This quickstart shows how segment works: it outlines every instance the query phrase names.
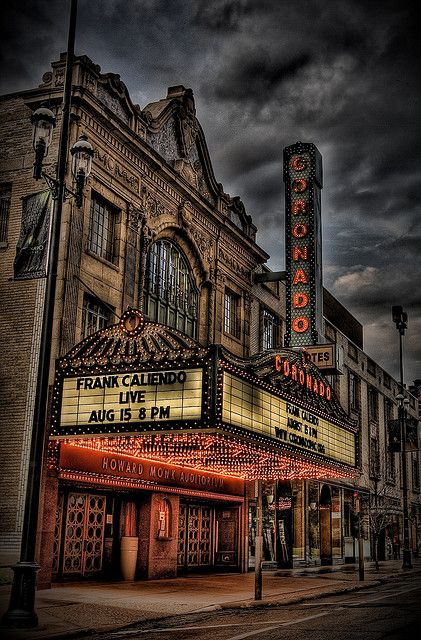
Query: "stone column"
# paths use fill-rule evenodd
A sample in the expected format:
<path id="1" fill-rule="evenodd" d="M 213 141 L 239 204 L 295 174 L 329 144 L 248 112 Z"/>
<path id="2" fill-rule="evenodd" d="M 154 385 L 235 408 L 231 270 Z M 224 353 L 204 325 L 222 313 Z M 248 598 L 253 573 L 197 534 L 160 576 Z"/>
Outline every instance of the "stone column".
<path id="1" fill-rule="evenodd" d="M 127 222 L 127 230 L 126 253 L 123 292 L 122 309 L 124 313 L 128 306 L 132 307 L 137 305 L 136 282 L 139 280 L 137 276 L 140 264 L 140 234 L 145 216 L 143 206 L 137 207 L 129 206 Z"/>

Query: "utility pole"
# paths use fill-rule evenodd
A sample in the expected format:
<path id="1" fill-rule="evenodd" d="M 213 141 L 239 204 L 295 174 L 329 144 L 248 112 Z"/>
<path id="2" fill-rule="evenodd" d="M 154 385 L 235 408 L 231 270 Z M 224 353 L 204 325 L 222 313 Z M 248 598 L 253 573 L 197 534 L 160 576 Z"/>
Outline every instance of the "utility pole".
<path id="1" fill-rule="evenodd" d="M 263 535 L 262 536 L 263 529 L 262 496 L 262 483 L 261 479 L 257 479 L 257 495 L 256 518 L 256 528 L 255 551 L 255 600 L 262 600 L 262 569 Z"/>
<path id="2" fill-rule="evenodd" d="M 68 148 L 72 78 L 77 8 L 77 0 L 71 0 L 64 92 L 63 97 L 62 117 L 57 174 L 57 191 L 52 218 L 47 277 L 41 337 L 34 411 L 33 417 L 30 454 L 21 547 L 20 560 L 13 568 L 14 574 L 10 598 L 9 608 L 2 620 L 3 624 L 10 627 L 30 628 L 38 626 L 38 617 L 35 610 L 36 576 L 40 568 L 36 560 L 37 550 L 37 538 L 41 477 L 49 385 L 51 350 L 51 340 L 53 325 L 62 211 L 65 191 L 65 177 Z"/>
<path id="3" fill-rule="evenodd" d="M 355 511 L 358 515 L 358 553 L 359 575 L 359 580 L 364 582 L 364 542 L 362 522 L 361 513 L 361 499 L 359 495 L 355 498 Z"/>
<path id="4" fill-rule="evenodd" d="M 408 317 L 406 312 L 404 312 L 402 306 L 392 306 L 392 318 L 399 332 L 399 352 L 400 374 L 400 394 L 396 397 L 399 402 L 398 412 L 400 427 L 401 449 L 402 487 L 403 517 L 403 534 L 404 538 L 403 551 L 403 561 L 402 568 L 412 568 L 409 535 L 408 491 L 407 478 L 406 443 L 406 433 L 407 413 L 405 405 L 410 402 L 404 397 L 403 364 L 403 337 L 407 328 L 407 323 Z"/>

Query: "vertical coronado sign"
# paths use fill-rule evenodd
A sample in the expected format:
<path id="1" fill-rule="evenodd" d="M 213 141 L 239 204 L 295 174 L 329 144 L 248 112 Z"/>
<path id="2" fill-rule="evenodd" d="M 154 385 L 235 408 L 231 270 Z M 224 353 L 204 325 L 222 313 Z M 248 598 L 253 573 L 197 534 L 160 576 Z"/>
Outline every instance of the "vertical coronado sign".
<path id="1" fill-rule="evenodd" d="M 284 163 L 283 178 L 285 183 L 286 203 L 286 222 L 285 226 L 286 244 L 286 324 L 285 347 L 300 347 L 317 344 L 322 333 L 322 291 L 321 217 L 322 159 L 320 153 L 314 144 L 298 142 L 284 149 Z"/>

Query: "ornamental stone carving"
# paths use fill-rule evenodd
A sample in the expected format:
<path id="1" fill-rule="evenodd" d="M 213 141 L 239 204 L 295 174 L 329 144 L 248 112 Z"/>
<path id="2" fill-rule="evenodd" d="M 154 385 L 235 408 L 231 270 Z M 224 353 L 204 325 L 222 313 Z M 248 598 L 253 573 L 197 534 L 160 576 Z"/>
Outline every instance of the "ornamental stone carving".
<path id="1" fill-rule="evenodd" d="M 204 236 L 198 229 L 192 228 L 190 232 L 203 259 L 205 262 L 210 263 L 212 259 L 211 253 L 213 246 L 213 240 Z"/>
<path id="2" fill-rule="evenodd" d="M 42 76 L 42 83 L 40 86 L 40 87 L 44 87 L 52 84 L 52 80 L 53 76 L 52 72 L 48 71 Z"/>
<path id="3" fill-rule="evenodd" d="M 145 213 L 144 208 L 141 204 L 139 207 L 134 207 L 133 205 L 129 205 L 128 216 L 129 223 L 130 227 L 134 230 L 138 230 L 145 218 Z"/>
<path id="4" fill-rule="evenodd" d="M 149 193 L 146 198 L 145 205 L 145 212 L 147 217 L 154 219 L 164 215 L 173 215 L 173 213 L 168 209 L 156 198 Z"/>
<path id="5" fill-rule="evenodd" d="M 83 75 L 83 83 L 87 88 L 89 90 L 94 93 L 95 92 L 96 84 L 96 80 L 92 74 L 87 70 L 85 68 Z"/>
<path id="6" fill-rule="evenodd" d="M 198 125 L 195 113 L 195 107 L 193 93 L 190 89 L 184 91 L 183 104 L 179 106 L 178 114 L 180 137 L 180 155 L 184 157 L 188 156 L 192 148 L 195 143 L 198 132 Z"/>
<path id="7" fill-rule="evenodd" d="M 249 281 L 251 276 L 250 274 L 250 270 L 246 268 L 227 251 L 221 248 L 219 250 L 219 258 L 223 261 L 236 273 L 240 275 L 245 279 Z"/>
<path id="8" fill-rule="evenodd" d="M 139 190 L 139 178 L 136 176 L 130 173 L 115 160 L 111 155 L 96 148 L 94 152 L 94 159 L 100 164 L 111 174 L 128 186 L 137 193 Z"/>
<path id="9" fill-rule="evenodd" d="M 177 159 L 174 164 L 174 169 L 196 189 L 198 189 L 198 181 L 196 172 L 191 163 L 183 159 Z"/>
<path id="10" fill-rule="evenodd" d="M 225 273 L 219 269 L 215 269 L 215 274 L 214 276 L 216 284 L 219 288 L 226 284 L 225 283 L 227 279 L 227 277 Z"/>
<path id="11" fill-rule="evenodd" d="M 192 205 L 190 201 L 185 201 L 178 207 L 179 218 L 179 222 L 180 226 L 182 226 L 189 229 L 193 221 L 194 215 L 194 210 Z"/>
<path id="12" fill-rule="evenodd" d="M 62 86 L 64 83 L 65 70 L 64 67 L 62 68 L 56 69 L 55 74 L 55 83 L 54 81 L 55 86 Z"/>
<path id="13" fill-rule="evenodd" d="M 154 239 L 156 235 L 156 231 L 154 230 L 149 226 L 145 224 L 142 228 L 143 244 L 144 249 L 147 249 L 154 240 Z M 145 256 L 146 258 L 146 253 Z"/>

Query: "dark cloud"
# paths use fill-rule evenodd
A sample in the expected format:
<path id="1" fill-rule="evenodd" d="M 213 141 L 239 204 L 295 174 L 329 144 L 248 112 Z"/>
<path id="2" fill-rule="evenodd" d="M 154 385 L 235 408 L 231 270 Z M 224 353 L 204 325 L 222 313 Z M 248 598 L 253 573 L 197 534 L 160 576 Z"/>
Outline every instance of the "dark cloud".
<path id="1" fill-rule="evenodd" d="M 243 17 L 252 13 L 254 9 L 253 3 L 246 0 L 216 0 L 213 2 L 205 1 L 198 1 L 195 8 L 192 12 L 192 24 L 200 26 L 213 31 L 232 31 L 238 29 Z"/>
<path id="2" fill-rule="evenodd" d="M 254 51 L 246 50 L 240 58 L 237 51 L 234 60 L 228 60 L 225 66 L 220 71 L 220 75 L 216 80 L 213 92 L 216 99 L 238 101 L 247 100 L 251 94 L 254 99 L 266 102 L 281 83 L 288 79 L 292 78 L 304 67 L 310 62 L 310 54 L 304 53 L 289 60 L 281 59 L 273 59 L 267 51 L 260 49 Z"/>
<path id="3" fill-rule="evenodd" d="M 284 269 L 282 148 L 298 140 L 314 142 L 322 152 L 324 165 L 323 216 L 324 284 L 364 323 L 366 350 L 395 376 L 397 335 L 389 314 L 392 304 L 402 304 L 409 313 L 409 326 L 405 339 L 406 381 L 421 377 L 421 303 L 419 294 L 421 278 L 420 182 L 421 172 L 420 69 L 421 54 L 416 2 L 409 0 L 339 0 L 335 3 L 315 0 L 299 3 L 288 0 L 80 0 L 76 52 L 90 56 L 106 72 L 120 73 L 134 101 L 142 105 L 165 96 L 167 86 L 181 83 L 194 89 L 198 116 L 204 129 L 217 179 L 231 195 L 240 195 L 258 227 L 258 241 L 271 256 L 270 267 Z M 0 34 L 2 60 L 1 93 L 37 86 L 51 62 L 66 48 L 68 0 L 17 0 L 4 6 Z"/>

